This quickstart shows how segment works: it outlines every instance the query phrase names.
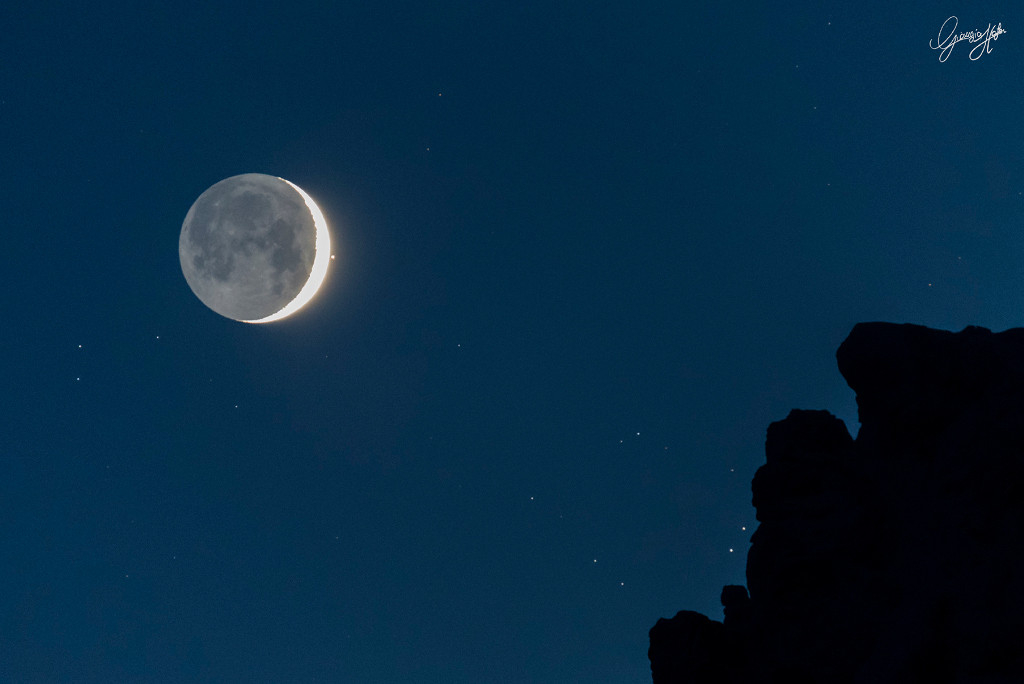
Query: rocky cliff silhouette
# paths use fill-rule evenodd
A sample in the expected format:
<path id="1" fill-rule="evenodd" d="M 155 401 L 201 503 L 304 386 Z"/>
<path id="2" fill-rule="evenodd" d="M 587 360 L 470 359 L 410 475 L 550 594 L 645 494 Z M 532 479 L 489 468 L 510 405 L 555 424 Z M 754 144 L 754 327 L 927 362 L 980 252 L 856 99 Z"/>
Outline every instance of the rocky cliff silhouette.
<path id="1" fill-rule="evenodd" d="M 651 630 L 649 655 L 654 684 L 699 683 L 742 684 L 769 683 L 1024 683 L 1024 603 L 1016 585 L 1024 572 L 1024 328 L 997 333 L 973 326 L 956 333 L 907 324 L 865 323 L 857 324 L 837 351 L 838 368 L 857 397 L 861 428 L 855 441 L 841 421 L 826 411 L 795 411 L 767 428 L 766 463 L 758 469 L 751 485 L 759 526 L 751 539 L 746 568 L 747 585 L 723 588 L 724 621 L 718 622 L 689 610 L 659 621 Z"/>

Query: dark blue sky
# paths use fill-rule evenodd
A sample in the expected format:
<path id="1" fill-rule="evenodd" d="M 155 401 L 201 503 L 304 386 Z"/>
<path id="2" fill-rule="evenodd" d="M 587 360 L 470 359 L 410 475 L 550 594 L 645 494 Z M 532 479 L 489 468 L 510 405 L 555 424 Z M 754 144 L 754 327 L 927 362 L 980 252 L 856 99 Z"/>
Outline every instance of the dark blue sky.
<path id="1" fill-rule="evenodd" d="M 833 352 L 858 320 L 913 322 L 943 328 L 1021 326 L 1024 204 L 1022 13 L 1014 3 L 812 3 L 784 10 L 715 5 L 538 3 L 503 8 L 481 3 L 204 4 L 102 4 L 83 7 L 11 2 L 0 11 L 0 204 L 6 243 L 0 340 L 0 539 L 0 679 L 12 682 L 538 682 L 648 682 L 647 629 L 684 607 L 718 617 L 721 585 L 743 582 L 747 541 L 755 527 L 748 483 L 762 461 L 765 429 L 793 408 L 828 408 L 857 430 L 855 400 L 836 369 Z M 252 171 L 285 177 L 313 195 L 330 223 L 337 257 L 317 299 L 290 319 L 264 327 L 235 323 L 204 308 L 181 277 L 176 244 L 184 215 L 198 195 L 221 178 Z M 977 62 L 958 44 L 944 63 L 928 44 L 954 13 L 963 31 L 1001 22 L 1006 31 Z"/>

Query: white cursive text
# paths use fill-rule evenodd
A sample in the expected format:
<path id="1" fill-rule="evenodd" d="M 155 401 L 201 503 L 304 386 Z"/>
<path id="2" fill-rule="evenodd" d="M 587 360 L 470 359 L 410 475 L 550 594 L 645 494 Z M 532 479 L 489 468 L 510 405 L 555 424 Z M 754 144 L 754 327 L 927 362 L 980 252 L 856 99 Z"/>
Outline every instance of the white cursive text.
<path id="1" fill-rule="evenodd" d="M 929 42 L 930 49 L 940 50 L 939 62 L 945 62 L 956 43 L 966 40 L 970 43 L 978 43 L 969 53 L 969 58 L 973 61 L 977 60 L 981 55 L 990 53 L 992 49 L 990 43 L 1006 32 L 1001 25 L 1001 21 L 994 29 L 990 23 L 984 31 L 974 30 L 958 33 L 956 31 L 958 20 L 956 16 L 950 16 L 943 24 L 939 31 L 937 43 Z M 948 35 L 944 35 L 950 22 L 952 22 Z"/>

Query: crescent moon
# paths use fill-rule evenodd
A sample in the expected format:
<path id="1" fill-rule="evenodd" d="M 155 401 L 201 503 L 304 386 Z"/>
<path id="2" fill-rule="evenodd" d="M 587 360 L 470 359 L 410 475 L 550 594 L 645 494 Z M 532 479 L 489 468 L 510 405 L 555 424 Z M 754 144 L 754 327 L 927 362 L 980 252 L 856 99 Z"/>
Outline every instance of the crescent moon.
<path id="1" fill-rule="evenodd" d="M 208 188 L 192 205 L 183 223 L 179 243 L 179 255 L 183 275 L 195 295 L 208 307 L 220 315 L 245 323 L 268 323 L 284 319 L 305 306 L 315 295 L 324 281 L 330 260 L 331 241 L 325 218 L 311 197 L 295 184 L 283 178 L 261 174 L 243 174 L 225 179 Z"/>
<path id="2" fill-rule="evenodd" d="M 279 311 L 266 317 L 259 319 L 242 321 L 249 323 L 267 323 L 280 320 L 299 310 L 313 298 L 325 279 L 330 259 L 330 238 L 325 218 L 319 208 L 308 194 L 296 185 L 280 177 L 301 196 L 313 219 L 316 231 L 315 248 L 315 255 L 309 278 L 294 299 Z"/>

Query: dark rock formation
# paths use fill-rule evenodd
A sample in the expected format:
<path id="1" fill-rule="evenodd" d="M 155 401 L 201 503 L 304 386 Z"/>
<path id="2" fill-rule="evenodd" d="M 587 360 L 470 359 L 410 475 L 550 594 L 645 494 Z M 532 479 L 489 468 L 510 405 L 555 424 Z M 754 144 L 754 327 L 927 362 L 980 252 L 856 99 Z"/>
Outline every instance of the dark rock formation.
<path id="1" fill-rule="evenodd" d="M 696 683 L 969 683 L 1024 682 L 1024 601 L 1013 586 L 1024 570 L 1024 328 L 997 333 L 973 326 L 955 333 L 911 325 L 859 323 L 837 351 L 838 368 L 857 395 L 861 428 L 854 441 L 841 421 L 825 411 L 796 411 L 768 427 L 765 462 L 751 483 L 759 527 L 752 537 L 747 562 L 748 593 L 742 586 L 723 589 L 724 623 L 686 610 L 652 627 L 649 656 L 655 684 Z"/>

